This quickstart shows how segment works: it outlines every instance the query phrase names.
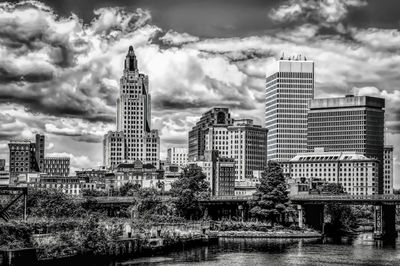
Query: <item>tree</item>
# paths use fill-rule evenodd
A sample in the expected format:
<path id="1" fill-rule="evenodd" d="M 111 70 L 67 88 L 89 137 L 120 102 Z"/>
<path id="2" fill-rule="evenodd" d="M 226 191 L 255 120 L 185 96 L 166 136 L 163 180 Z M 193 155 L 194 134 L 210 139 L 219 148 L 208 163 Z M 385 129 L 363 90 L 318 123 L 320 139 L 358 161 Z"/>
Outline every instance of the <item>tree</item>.
<path id="1" fill-rule="evenodd" d="M 85 197 L 98 197 L 107 196 L 107 193 L 104 191 L 93 189 L 83 189 L 82 192 L 82 196 Z"/>
<path id="2" fill-rule="evenodd" d="M 355 227 L 356 225 L 356 217 L 353 209 L 349 206 L 340 205 L 336 204 L 327 204 L 325 211 L 327 217 L 330 221 L 325 230 L 330 231 L 333 233 Z M 346 194 L 342 185 L 335 183 L 325 183 L 321 189 L 321 193 L 335 195 Z"/>
<path id="3" fill-rule="evenodd" d="M 79 217 L 85 214 L 86 212 L 79 203 L 75 202 L 71 197 L 59 190 L 55 189 L 39 189 L 29 188 L 27 199 L 27 204 L 28 216 L 43 217 L 51 218 L 70 217 Z M 10 212 L 12 216 L 16 216 L 22 211 L 23 205 L 22 201 L 20 201 L 11 208 Z"/>
<path id="4" fill-rule="evenodd" d="M 273 161 L 269 161 L 266 169 L 262 172 L 262 176 L 260 182 L 254 195 L 255 199 L 249 203 L 252 207 L 250 211 L 251 214 L 261 220 L 269 221 L 273 225 L 277 222 L 284 223 L 284 216 L 288 210 L 289 202 L 288 194 L 286 186 L 285 179 L 283 175 L 282 170 L 277 162 Z"/>
<path id="5" fill-rule="evenodd" d="M 166 206 L 163 203 L 157 190 L 153 188 L 142 188 L 144 189 L 139 189 L 137 195 L 137 204 L 136 202 L 138 212 L 141 214 L 150 214 L 148 215 L 157 214 L 164 214 L 166 210 Z"/>
<path id="6" fill-rule="evenodd" d="M 201 214 L 201 209 L 199 203 L 199 199 L 205 199 L 210 197 L 209 183 L 206 181 L 206 177 L 199 167 L 191 167 L 183 169 L 183 172 L 179 179 L 171 184 L 171 190 L 172 200 L 178 214 L 188 219 L 200 218 Z"/>
<path id="7" fill-rule="evenodd" d="M 139 184 L 135 184 L 128 182 L 129 183 L 125 183 L 119 190 L 119 196 L 131 196 L 137 193 L 137 192 L 140 188 L 140 186 Z"/>

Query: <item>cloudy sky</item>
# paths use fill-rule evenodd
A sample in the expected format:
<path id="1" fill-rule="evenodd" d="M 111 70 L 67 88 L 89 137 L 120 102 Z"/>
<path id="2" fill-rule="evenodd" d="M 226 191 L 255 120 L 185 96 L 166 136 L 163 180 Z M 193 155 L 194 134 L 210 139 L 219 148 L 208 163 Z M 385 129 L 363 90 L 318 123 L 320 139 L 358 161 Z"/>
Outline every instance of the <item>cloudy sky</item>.
<path id="1" fill-rule="evenodd" d="M 323 0 L 319 1 L 209 0 L 198 1 L 184 0 L 123 1 L 101 0 L 59 0 L 39 2 L 0 2 L 0 158 L 8 158 L 8 139 L 32 138 L 36 131 L 47 135 L 47 155 L 70 155 L 73 169 L 102 165 L 102 137 L 104 133 L 115 128 L 115 105 L 118 94 L 118 81 L 122 73 L 123 61 L 129 45 L 135 46 L 140 71 L 149 75 L 152 98 L 152 125 L 160 131 L 163 158 L 169 145 L 186 146 L 188 131 L 202 113 L 214 106 L 230 107 L 234 117 L 251 117 L 259 124 L 263 123 L 265 75 L 273 70 L 274 61 L 284 53 L 288 56 L 302 54 L 316 63 L 316 97 L 338 97 L 353 89 L 361 95 L 379 96 L 386 98 L 386 143 L 395 146 L 396 172 L 400 174 L 400 31 L 400 1 Z M 395 184 L 400 187 L 400 180 Z"/>

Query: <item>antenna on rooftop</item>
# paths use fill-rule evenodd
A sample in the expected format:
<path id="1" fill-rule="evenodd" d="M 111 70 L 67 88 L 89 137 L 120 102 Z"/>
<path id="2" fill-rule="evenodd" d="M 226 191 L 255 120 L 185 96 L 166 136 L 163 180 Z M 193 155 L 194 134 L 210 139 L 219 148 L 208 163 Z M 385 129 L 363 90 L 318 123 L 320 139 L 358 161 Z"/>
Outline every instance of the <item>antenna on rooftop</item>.
<path id="1" fill-rule="evenodd" d="M 280 58 L 280 60 L 283 60 L 284 58 L 284 52 L 282 52 L 282 54 Z"/>

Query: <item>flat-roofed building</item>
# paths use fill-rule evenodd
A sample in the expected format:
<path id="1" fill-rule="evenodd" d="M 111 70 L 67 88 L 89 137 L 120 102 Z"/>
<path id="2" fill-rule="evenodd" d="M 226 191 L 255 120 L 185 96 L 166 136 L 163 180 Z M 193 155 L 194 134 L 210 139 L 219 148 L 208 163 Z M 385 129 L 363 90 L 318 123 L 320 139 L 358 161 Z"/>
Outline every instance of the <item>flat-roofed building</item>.
<path id="1" fill-rule="evenodd" d="M 188 161 L 188 152 L 187 148 L 175 147 L 169 147 L 167 151 L 167 160 L 166 160 L 168 164 L 177 165 L 181 167 L 185 167 L 187 165 Z"/>
<path id="2" fill-rule="evenodd" d="M 43 161 L 43 168 L 41 172 L 43 172 L 50 176 L 60 176 L 65 177 L 69 176 L 70 170 L 70 158 L 68 157 L 45 157 Z"/>
<path id="3" fill-rule="evenodd" d="M 280 163 L 286 179 L 294 179 L 303 178 L 309 182 L 314 179 L 318 179 L 330 183 L 337 183 L 342 185 L 347 193 L 354 195 L 369 195 L 378 194 L 378 176 L 379 160 L 367 157 L 361 153 L 353 152 L 327 152 L 322 149 L 317 149 L 313 152 L 305 153 L 300 153 L 290 160 Z"/>
<path id="4" fill-rule="evenodd" d="M 256 170 L 260 171 L 264 169 L 267 161 L 267 138 L 268 130 L 258 125 L 254 125 L 252 119 L 237 119 L 239 120 L 234 120 L 232 124 L 227 126 L 221 125 L 216 125 L 208 127 L 204 132 L 205 138 L 205 151 L 215 150 L 219 151 L 220 156 L 234 159 L 235 163 L 235 173 L 236 181 L 240 181 L 253 179 L 253 174 Z"/>
<path id="5" fill-rule="evenodd" d="M 308 150 L 312 151 L 316 148 L 324 148 L 329 151 L 344 152 L 351 151 L 358 152 L 369 158 L 373 158 L 379 160 L 379 177 L 377 181 L 378 189 L 377 193 L 383 194 L 383 164 L 384 142 L 384 129 L 385 99 L 366 96 L 358 96 L 348 95 L 345 97 L 335 98 L 317 99 L 311 100 L 309 105 L 308 122 L 308 135 L 307 144 Z"/>
<path id="6" fill-rule="evenodd" d="M 235 160 L 231 158 L 223 157 L 219 157 L 219 151 L 213 150 L 215 151 L 205 151 L 205 155 L 200 158 L 201 159 L 191 163 L 190 167 L 196 166 L 201 168 L 202 172 L 206 175 L 206 180 L 210 183 L 211 192 L 213 196 L 231 196 L 235 194 Z"/>
<path id="7" fill-rule="evenodd" d="M 276 66 L 272 73 L 267 76 L 266 83 L 265 127 L 269 130 L 268 135 L 268 160 L 272 160 L 281 161 L 290 159 L 300 152 L 305 152 L 307 149 L 307 119 L 308 103 L 314 96 L 314 62 L 306 59 L 297 57 L 288 59 L 282 58 L 276 62 Z"/>
<path id="8" fill-rule="evenodd" d="M 384 177 L 383 182 L 384 194 L 393 194 L 393 166 L 394 157 L 393 156 L 393 150 L 394 150 L 393 146 L 389 145 L 385 145 L 384 149 L 383 168 L 383 175 Z"/>
<path id="9" fill-rule="evenodd" d="M 121 131 L 109 131 L 108 133 L 104 135 L 103 142 L 103 165 L 110 169 L 114 169 L 116 167 L 125 160 L 125 137 L 123 132 Z"/>

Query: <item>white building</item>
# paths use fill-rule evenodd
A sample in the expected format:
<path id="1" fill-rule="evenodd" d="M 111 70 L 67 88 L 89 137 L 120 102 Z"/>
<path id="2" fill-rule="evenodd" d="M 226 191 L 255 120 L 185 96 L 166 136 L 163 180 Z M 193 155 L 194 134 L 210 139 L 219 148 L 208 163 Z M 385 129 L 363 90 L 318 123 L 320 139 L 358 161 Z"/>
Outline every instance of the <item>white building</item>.
<path id="1" fill-rule="evenodd" d="M 285 59 L 281 58 L 277 63 L 276 70 L 266 78 L 266 95 L 265 118 L 265 127 L 269 130 L 268 135 L 268 160 L 273 160 L 280 161 L 289 160 L 298 153 L 307 151 L 307 117 L 308 103 L 314 96 L 314 61 L 294 59 Z"/>
<path id="2" fill-rule="evenodd" d="M 177 165 L 181 167 L 183 167 L 187 165 L 188 161 L 188 152 L 187 148 L 184 148 L 172 147 L 167 149 L 167 163 L 171 165 Z"/>
<path id="3" fill-rule="evenodd" d="M 383 186 L 384 194 L 393 194 L 393 158 L 393 146 L 385 145 L 384 149 L 383 176 Z"/>
<path id="4" fill-rule="evenodd" d="M 299 153 L 289 161 L 281 162 L 281 166 L 284 174 L 287 179 L 305 178 L 306 180 L 319 179 L 328 182 L 342 184 L 346 192 L 353 195 L 367 195 L 378 194 L 378 173 L 379 161 L 375 159 L 371 159 L 357 152 L 324 152 L 323 149 L 316 149 L 316 151 L 307 153 Z"/>
<path id="5" fill-rule="evenodd" d="M 159 150 L 160 142 L 157 130 L 151 130 L 151 96 L 149 92 L 149 85 L 148 76 L 139 72 L 136 57 L 132 46 L 130 46 L 125 61 L 123 74 L 120 80 L 120 96 L 117 102 L 117 132 L 123 132 L 124 138 L 124 144 L 125 150 L 124 159 L 131 162 L 139 160 L 145 164 L 151 164 L 158 167 L 159 157 Z M 106 162 L 118 160 L 108 158 L 109 154 L 105 153 L 104 157 Z"/>
<path id="6" fill-rule="evenodd" d="M 226 126 L 222 125 L 222 126 L 217 125 L 209 127 L 205 132 L 205 150 L 208 151 L 215 150 L 219 151 L 221 156 L 235 159 L 235 173 L 236 181 L 250 180 L 254 178 L 253 173 L 258 170 L 259 171 L 263 170 L 266 164 L 267 146 L 266 148 L 268 130 L 258 125 L 254 125 L 252 119 L 242 119 L 240 120 L 234 120 L 233 125 Z"/>
<path id="7" fill-rule="evenodd" d="M 115 131 L 109 131 L 105 136 L 104 134 L 103 143 L 103 164 L 108 168 L 114 169 L 119 164 L 125 160 L 125 139 L 124 134 L 121 130 L 121 132 Z"/>

